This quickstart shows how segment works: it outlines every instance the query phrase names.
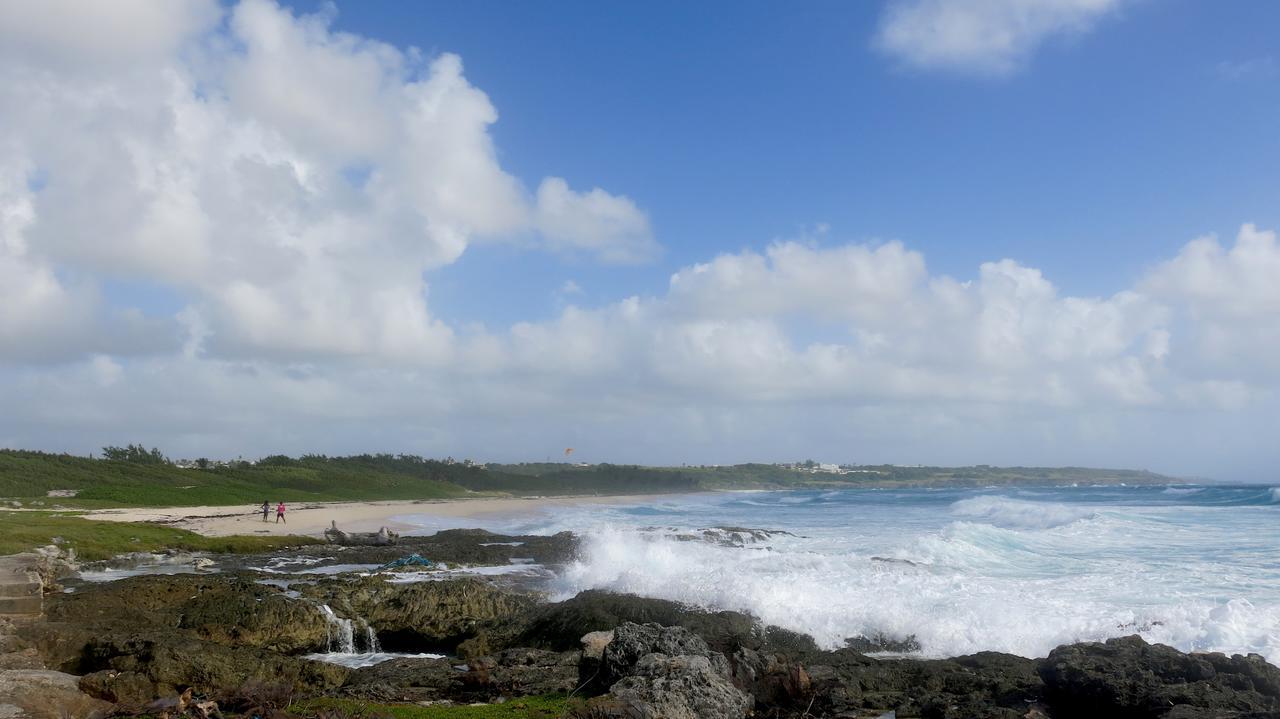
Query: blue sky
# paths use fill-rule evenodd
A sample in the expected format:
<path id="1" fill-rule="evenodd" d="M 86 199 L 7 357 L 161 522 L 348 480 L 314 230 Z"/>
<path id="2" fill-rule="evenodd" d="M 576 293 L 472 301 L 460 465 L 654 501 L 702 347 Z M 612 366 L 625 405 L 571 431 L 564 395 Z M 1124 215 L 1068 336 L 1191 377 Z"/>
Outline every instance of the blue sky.
<path id="1" fill-rule="evenodd" d="M 1280 6 L 1259 2 L 1222 7 L 1180 0 L 890 0 L 854 3 L 349 3 L 193 0 L 114 6 L 54 0 L 0 11 L 0 257 L 0 445 L 65 450 L 139 441 L 185 457 L 384 450 L 508 460 L 541 458 L 572 444 L 587 461 L 720 462 L 818 457 L 833 461 L 1117 465 L 1237 479 L 1263 479 L 1280 458 L 1264 430 L 1280 409 L 1280 132 Z"/>
<path id="2" fill-rule="evenodd" d="M 461 261 L 433 295 L 459 317 L 501 323 L 521 319 L 526 308 L 501 301 L 477 306 L 465 288 L 496 277 L 542 299 L 548 314 L 556 310 L 551 291 L 571 277 L 600 298 L 659 292 L 671 271 L 721 251 L 760 246 L 825 222 L 838 240 L 900 239 L 925 253 L 934 271 L 970 279 L 981 261 L 1008 257 L 1051 270 L 1058 286 L 1078 294 L 1110 294 L 1198 234 L 1229 232 L 1244 219 L 1268 227 L 1280 223 L 1280 68 L 1274 61 L 1280 9 L 1270 3 L 1239 3 L 1228 13 L 1204 2 L 1131 3 L 1083 35 L 1049 40 L 1011 77 L 911 70 L 871 47 L 882 7 L 879 3 L 809 3 L 799 9 L 765 1 L 735 4 L 467 3 L 369 3 L 339 8 L 335 27 L 436 53 L 460 53 L 470 79 L 489 94 L 502 117 L 492 129 L 507 169 L 533 182 L 549 167 L 571 181 L 622 190 L 648 210 L 666 254 L 652 266 L 600 273 L 547 259 L 530 272 L 528 253 L 480 247 Z M 1230 70 L 1250 63 L 1261 66 L 1235 77 Z"/>

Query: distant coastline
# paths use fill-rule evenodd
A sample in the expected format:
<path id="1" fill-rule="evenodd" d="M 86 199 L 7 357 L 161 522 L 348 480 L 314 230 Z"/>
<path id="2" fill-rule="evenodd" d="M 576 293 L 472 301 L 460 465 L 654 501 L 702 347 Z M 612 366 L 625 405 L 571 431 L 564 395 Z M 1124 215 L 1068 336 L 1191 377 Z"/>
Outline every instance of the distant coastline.
<path id="1" fill-rule="evenodd" d="M 254 460 L 170 460 L 158 451 L 134 446 L 104 449 L 104 459 L 18 450 L 0 450 L 0 505 L 26 509 L 96 510 L 142 507 L 213 507 L 256 506 L 265 501 L 294 503 L 401 501 L 550 497 L 649 495 L 724 490 L 871 489 L 1008 486 L 1125 485 L 1181 484 L 1190 481 L 1143 470 L 1118 469 L 972 466 L 966 467 L 830 464 L 811 461 L 783 464 L 757 463 L 668 467 L 562 462 L 503 464 L 385 454 L 336 457 L 309 455 L 297 458 L 276 455 Z"/>

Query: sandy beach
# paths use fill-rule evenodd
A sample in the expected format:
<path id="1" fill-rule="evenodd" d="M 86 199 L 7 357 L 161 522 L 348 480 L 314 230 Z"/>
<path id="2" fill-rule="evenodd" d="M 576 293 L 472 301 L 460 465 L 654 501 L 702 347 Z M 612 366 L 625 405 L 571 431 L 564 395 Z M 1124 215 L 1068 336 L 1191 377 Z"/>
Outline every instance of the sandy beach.
<path id="1" fill-rule="evenodd" d="M 275 523 L 274 504 L 268 522 L 263 523 L 260 506 L 214 506 L 107 509 L 88 512 L 85 516 L 92 519 L 122 522 L 155 522 L 196 532 L 208 536 L 284 534 L 319 536 L 334 520 L 343 531 L 375 531 L 384 526 L 394 531 L 407 531 L 421 528 L 414 525 L 393 521 L 393 517 L 408 515 L 428 515 L 453 518 L 472 518 L 522 514 L 559 506 L 626 503 L 644 501 L 660 495 L 627 495 L 523 498 L 485 498 L 446 500 L 411 500 L 344 502 L 313 502 L 287 505 L 286 522 Z"/>

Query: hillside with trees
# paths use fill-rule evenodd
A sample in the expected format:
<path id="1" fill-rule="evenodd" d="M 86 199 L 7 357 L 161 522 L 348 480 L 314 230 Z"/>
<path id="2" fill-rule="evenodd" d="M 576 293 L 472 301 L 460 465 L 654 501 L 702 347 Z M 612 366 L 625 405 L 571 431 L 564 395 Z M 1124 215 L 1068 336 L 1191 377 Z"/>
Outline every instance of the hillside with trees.
<path id="1" fill-rule="evenodd" d="M 612 495 L 734 489 L 773 489 L 907 487 L 1094 484 L 1164 484 L 1178 481 L 1149 471 L 1074 468 L 922 467 L 795 464 L 746 464 L 727 466 L 652 467 L 630 465 L 551 463 L 488 465 L 399 454 L 366 454 L 340 457 L 271 455 L 255 461 L 170 461 L 159 449 L 133 445 L 104 448 L 99 458 L 16 450 L 0 450 L 0 499 L 26 506 L 83 507 L 237 505 L 282 501 L 436 500 L 484 495 L 523 496 L 585 494 Z"/>

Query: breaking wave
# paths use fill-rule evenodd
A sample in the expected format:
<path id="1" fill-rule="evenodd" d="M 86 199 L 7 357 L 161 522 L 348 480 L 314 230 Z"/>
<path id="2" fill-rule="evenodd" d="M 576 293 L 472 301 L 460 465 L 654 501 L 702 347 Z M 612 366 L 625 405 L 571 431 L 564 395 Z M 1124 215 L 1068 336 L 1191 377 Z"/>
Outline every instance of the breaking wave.
<path id="1" fill-rule="evenodd" d="M 911 560 L 887 562 L 856 555 L 833 555 L 792 546 L 789 551 L 758 552 L 611 529 L 597 531 L 585 538 L 580 558 L 564 569 L 555 584 L 555 594 L 564 599 L 590 587 L 661 598 L 704 607 L 748 612 L 769 623 L 810 634 L 822 647 L 839 648 L 850 637 L 915 638 L 924 656 L 952 656 L 993 649 L 1038 658 L 1060 644 L 1136 633 L 1187 650 L 1250 651 L 1280 659 L 1280 607 L 1256 605 L 1241 599 L 1217 602 L 1205 599 L 1160 607 L 1128 604 L 1115 595 L 1130 590 L 1108 577 L 1064 573 L 1052 577 L 1017 571 L 1020 564 L 1046 560 L 1025 546 L 975 539 L 973 527 L 952 529 L 952 536 L 934 541 L 952 545 L 950 553 L 924 549 L 937 562 L 967 555 L 962 566 Z M 981 564 L 1013 571 L 976 571 Z"/>
<path id="2" fill-rule="evenodd" d="M 1274 531 L 1280 488 L 1256 485 L 1169 492 L 1164 488 L 1047 488 L 1017 499 L 984 490 L 893 492 L 756 493 L 688 503 L 677 512 L 635 513 L 625 506 L 558 513 L 546 529 L 575 528 L 584 535 L 577 559 L 558 570 L 548 589 L 561 599 L 592 588 L 663 598 L 703 607 L 745 611 L 768 623 L 807 633 L 824 647 L 837 648 L 853 637 L 913 638 L 923 656 L 951 656 L 993 649 L 1035 658 L 1064 643 L 1135 634 L 1182 649 L 1262 654 L 1273 662 L 1280 659 L 1280 540 Z M 706 527 L 773 527 L 789 531 L 737 543 L 706 536 Z"/>
<path id="3" fill-rule="evenodd" d="M 1048 529 L 1096 517 L 1098 513 L 1091 508 L 1054 503 L 1035 502 L 996 496 L 982 496 L 956 501 L 950 508 L 953 515 L 971 520 L 987 522 L 997 526 L 1021 529 Z"/>

